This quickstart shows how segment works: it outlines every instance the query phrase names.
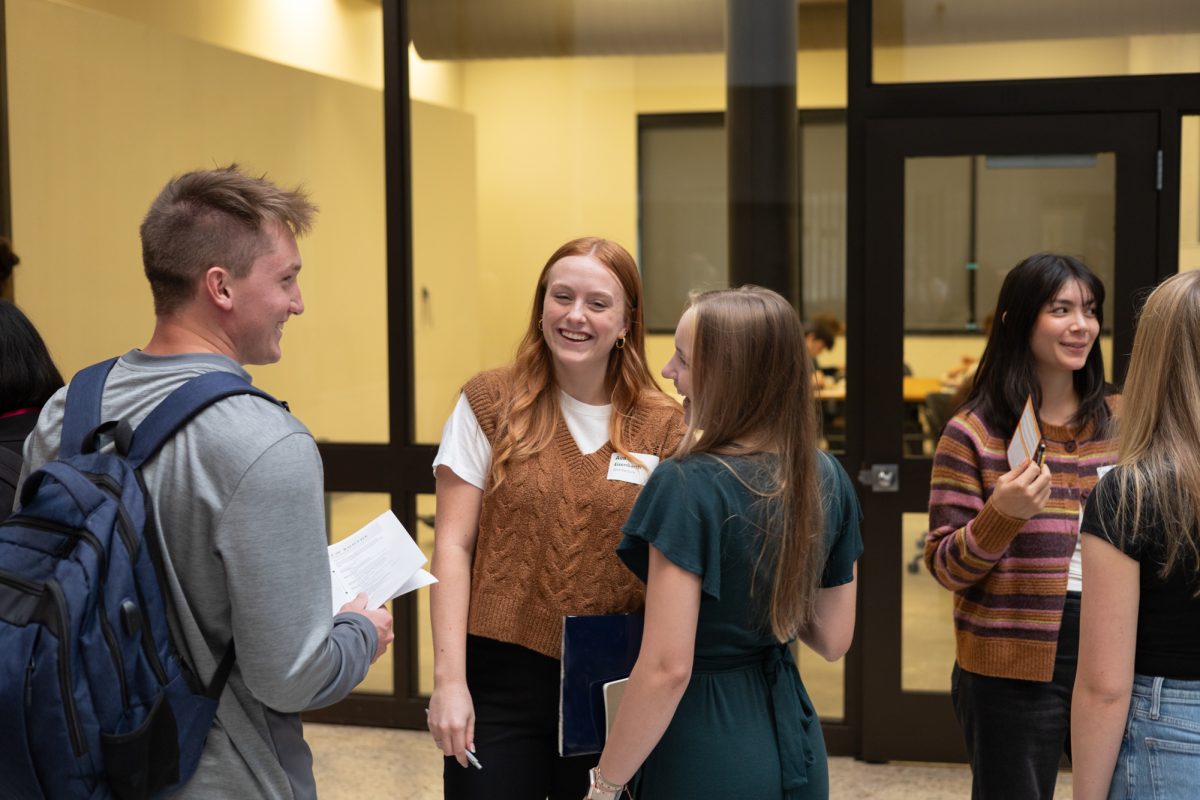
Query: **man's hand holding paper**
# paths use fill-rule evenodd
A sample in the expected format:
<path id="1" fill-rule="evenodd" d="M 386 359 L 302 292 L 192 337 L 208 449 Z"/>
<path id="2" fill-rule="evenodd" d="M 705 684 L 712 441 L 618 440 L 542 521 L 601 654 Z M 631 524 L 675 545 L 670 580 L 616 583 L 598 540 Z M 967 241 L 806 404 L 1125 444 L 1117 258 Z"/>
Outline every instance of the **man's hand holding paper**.
<path id="1" fill-rule="evenodd" d="M 435 582 L 435 578 L 422 568 L 427 559 L 390 509 L 353 534 L 329 547 L 333 610 L 335 614 L 360 593 L 365 593 L 368 597 L 365 608 L 375 609 L 397 596 Z"/>
<path id="2" fill-rule="evenodd" d="M 368 595 L 364 592 L 360 592 L 355 598 L 341 607 L 336 613 L 351 612 L 360 614 L 368 618 L 373 624 L 376 630 L 377 638 L 377 650 L 371 660 L 372 665 L 385 652 L 394 638 L 392 615 L 384 608 L 367 609 Z"/>

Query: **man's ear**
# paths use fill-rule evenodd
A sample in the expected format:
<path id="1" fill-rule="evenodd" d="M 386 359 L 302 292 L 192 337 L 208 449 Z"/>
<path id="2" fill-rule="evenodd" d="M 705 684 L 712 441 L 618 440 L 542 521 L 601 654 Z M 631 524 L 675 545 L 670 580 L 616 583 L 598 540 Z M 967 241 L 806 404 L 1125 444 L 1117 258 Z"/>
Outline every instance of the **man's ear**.
<path id="1" fill-rule="evenodd" d="M 232 310 L 233 300 L 232 275 L 222 266 L 211 266 L 205 273 L 203 279 L 203 292 L 206 298 L 222 310 L 227 311 Z"/>

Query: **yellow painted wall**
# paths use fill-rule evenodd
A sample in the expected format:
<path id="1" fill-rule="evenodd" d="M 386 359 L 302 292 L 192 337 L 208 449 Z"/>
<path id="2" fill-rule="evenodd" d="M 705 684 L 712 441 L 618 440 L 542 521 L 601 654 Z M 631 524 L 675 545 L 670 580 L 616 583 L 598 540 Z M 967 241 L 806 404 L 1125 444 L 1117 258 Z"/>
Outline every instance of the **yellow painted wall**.
<path id="1" fill-rule="evenodd" d="M 385 262 L 383 218 L 383 146 L 381 93 L 375 89 L 276 64 L 120 17 L 44 0 L 8 0 L 9 121 L 14 243 L 23 261 L 15 276 L 15 297 L 42 331 L 63 373 L 148 342 L 153 322 L 150 294 L 142 273 L 137 228 L 151 200 L 170 176 L 187 170 L 238 161 L 285 185 L 305 184 L 323 209 L 312 234 L 301 242 L 306 313 L 287 326 L 282 364 L 253 370 L 262 386 L 288 401 L 319 438 L 347 441 L 384 441 L 387 437 Z"/>
<path id="2" fill-rule="evenodd" d="M 379 0 L 53 0 L 60 4 L 107 13 L 142 25 L 149 31 L 155 31 L 206 43 L 270 61 L 381 90 L 383 86 L 382 6 Z"/>

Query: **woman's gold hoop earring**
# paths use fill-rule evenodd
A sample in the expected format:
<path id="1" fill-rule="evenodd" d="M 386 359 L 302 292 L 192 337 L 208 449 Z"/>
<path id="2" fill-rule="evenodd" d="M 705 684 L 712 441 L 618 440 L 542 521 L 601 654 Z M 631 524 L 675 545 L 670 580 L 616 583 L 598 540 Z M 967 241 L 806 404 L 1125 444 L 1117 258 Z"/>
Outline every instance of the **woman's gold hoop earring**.
<path id="1" fill-rule="evenodd" d="M 538 326 L 539 330 L 543 328 L 543 324 L 544 318 L 540 316 L 537 323 L 537 328 Z"/>
<path id="2" fill-rule="evenodd" d="M 625 347 L 626 340 L 626 336 L 621 336 L 616 340 L 615 345 L 616 349 L 620 350 Z"/>

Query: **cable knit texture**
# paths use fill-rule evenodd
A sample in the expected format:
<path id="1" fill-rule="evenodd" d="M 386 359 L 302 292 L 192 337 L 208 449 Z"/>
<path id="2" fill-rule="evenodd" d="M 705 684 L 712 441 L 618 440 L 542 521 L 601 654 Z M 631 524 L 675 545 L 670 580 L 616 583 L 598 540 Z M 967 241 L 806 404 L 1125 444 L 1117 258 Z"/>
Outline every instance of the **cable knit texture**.
<path id="1" fill-rule="evenodd" d="M 639 611 L 644 604 L 644 586 L 619 560 L 614 551 L 621 538 L 620 530 L 640 490 L 640 485 L 606 479 L 613 450 L 611 441 L 592 454 L 582 455 L 561 416 L 551 445 L 535 456 L 506 466 L 506 478 L 499 488 L 485 490 L 474 557 L 468 627 L 471 634 L 517 644 L 554 658 L 561 657 L 562 616 Z M 626 447 L 632 452 L 668 458 L 683 436 L 682 410 L 675 404 L 639 405 L 625 428 Z M 507 368 L 480 373 L 468 382 L 463 390 L 489 442 L 495 447 L 498 418 L 511 374 Z"/>
<path id="2" fill-rule="evenodd" d="M 925 564 L 938 582 L 953 591 L 957 660 L 963 669 L 987 676 L 1044 681 L 1052 678 L 1070 563 L 1078 533 L 1080 510 L 1097 481 L 1097 468 L 1115 463 L 1118 444 L 1116 438 L 1094 439 L 1091 422 L 1081 430 L 1042 424 L 1042 433 L 1047 445 L 1045 461 L 1052 475 L 1051 497 L 1043 511 L 1028 521 L 1008 517 L 993 506 L 990 499 L 998 478 L 1009 470 L 1006 452 L 1011 431 L 994 430 L 973 413 L 961 411 L 949 422 L 937 446 L 932 470 L 930 496 L 930 529 L 924 549 Z"/>

